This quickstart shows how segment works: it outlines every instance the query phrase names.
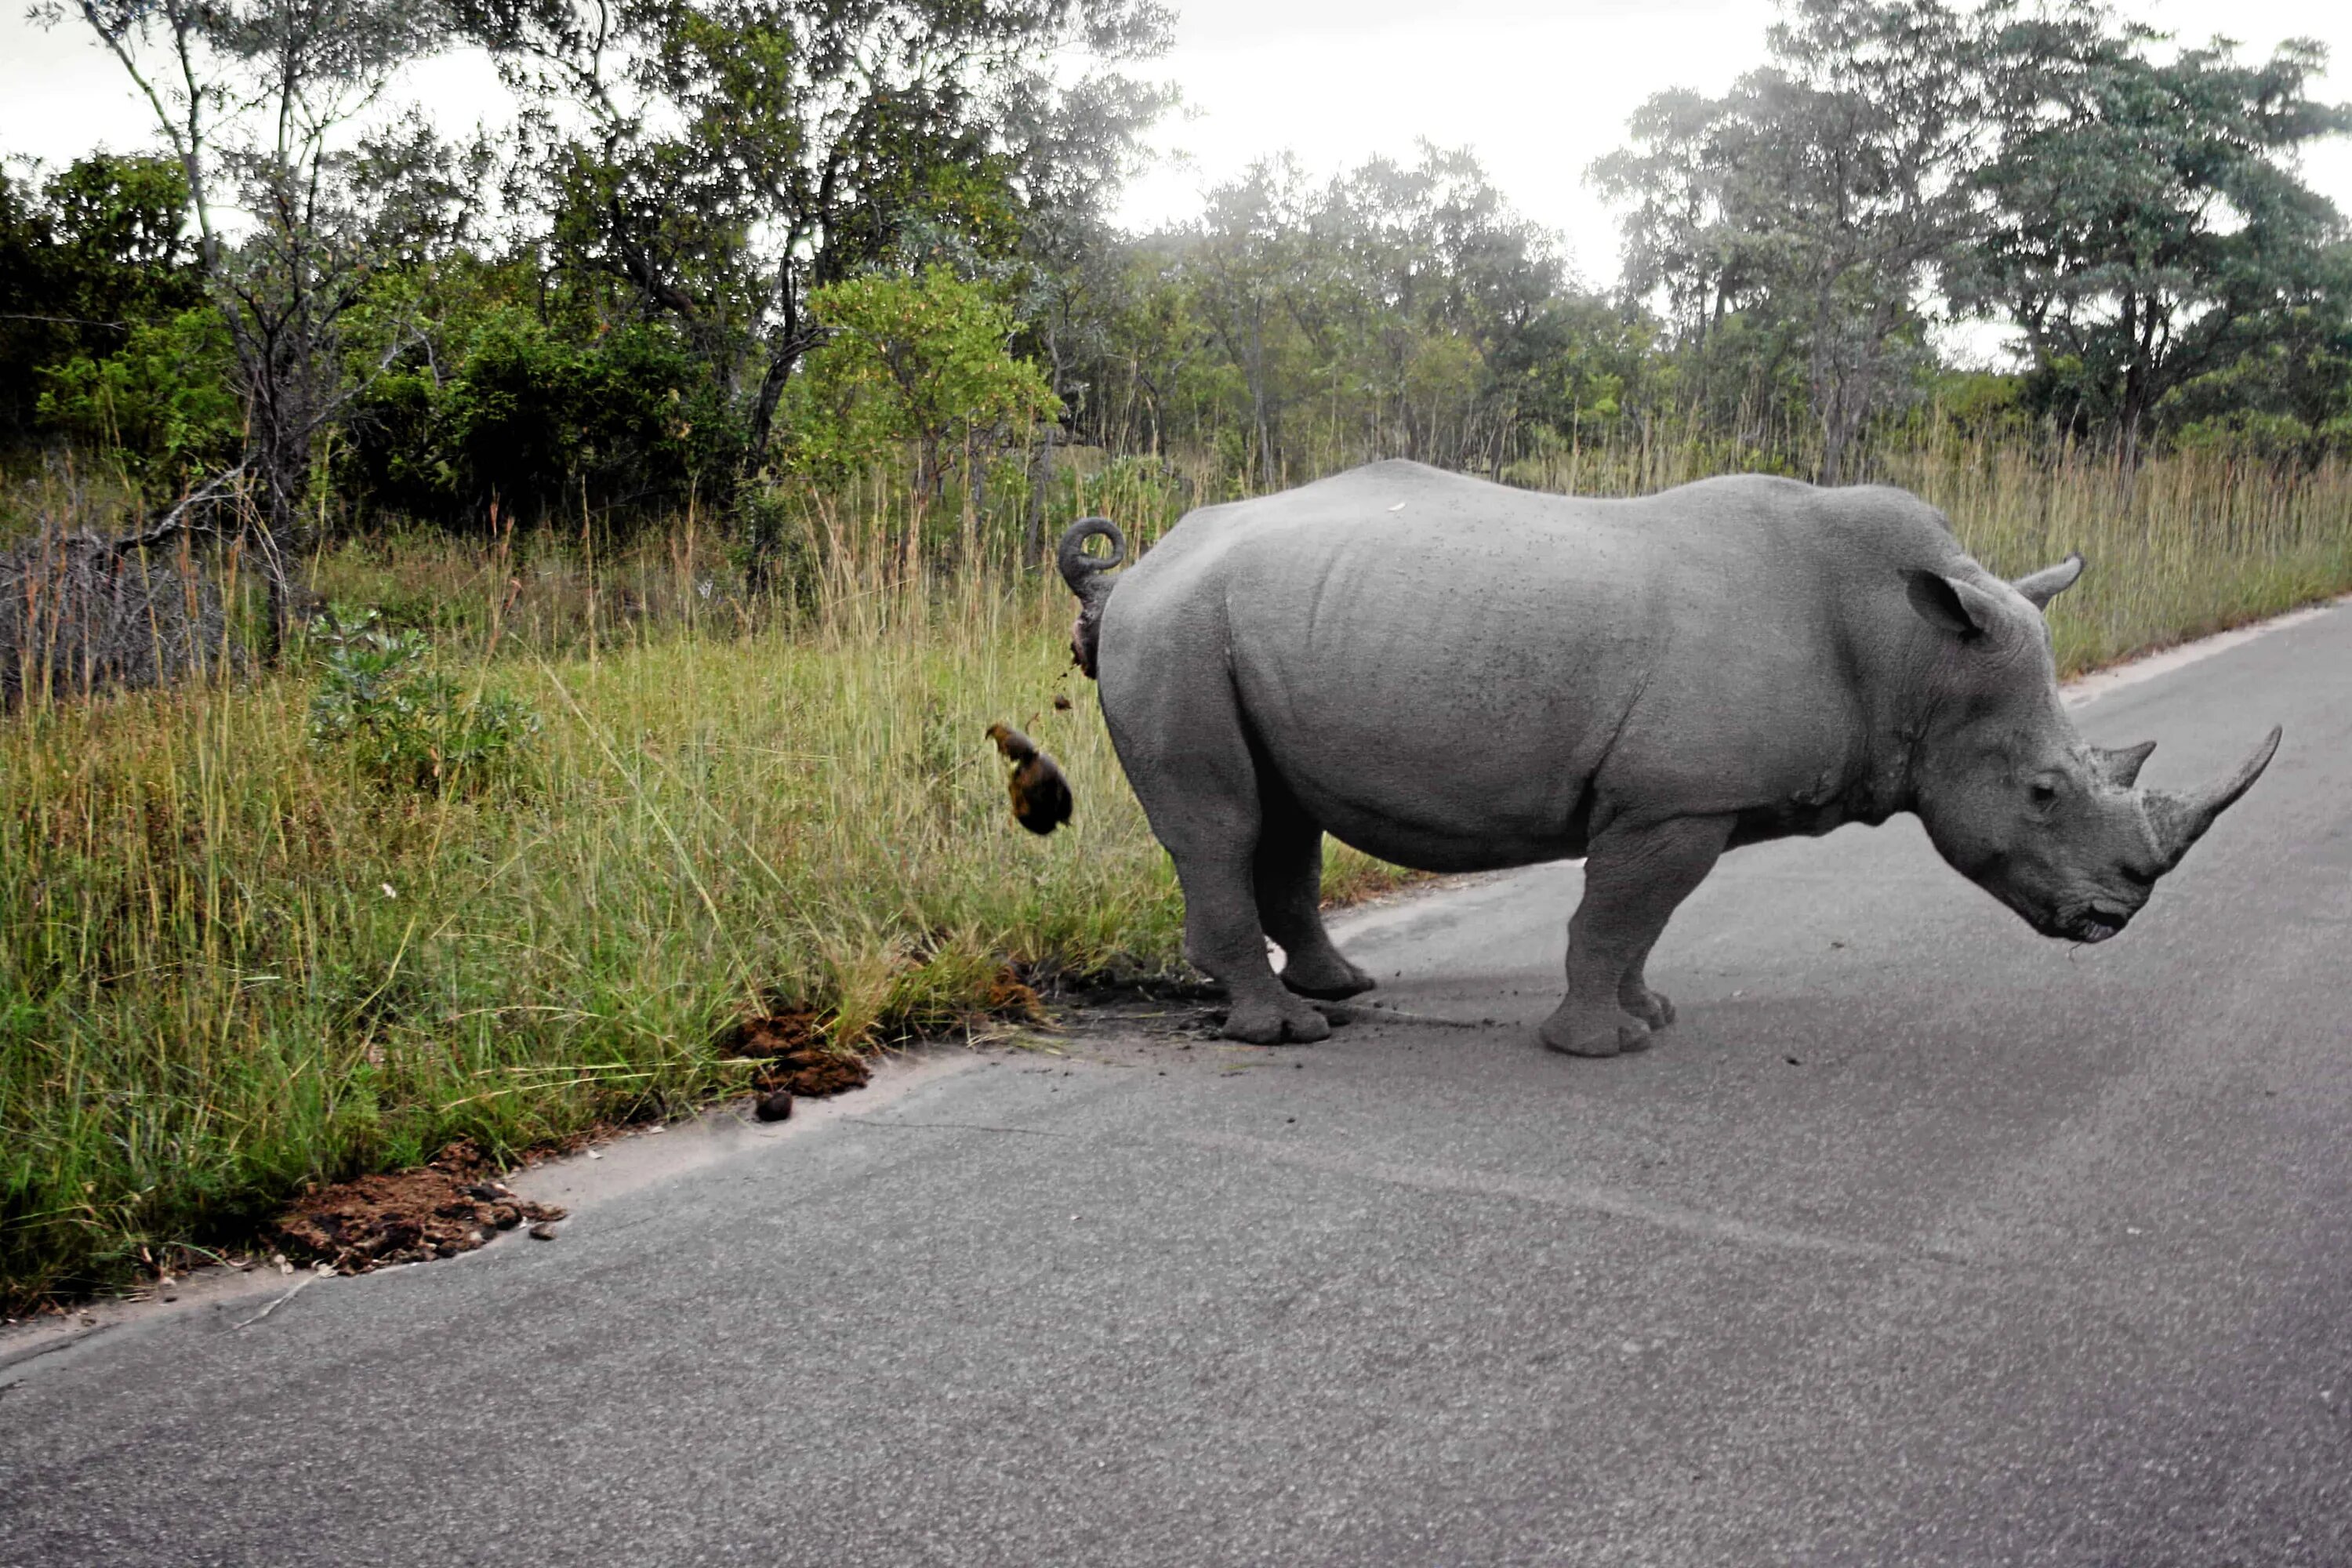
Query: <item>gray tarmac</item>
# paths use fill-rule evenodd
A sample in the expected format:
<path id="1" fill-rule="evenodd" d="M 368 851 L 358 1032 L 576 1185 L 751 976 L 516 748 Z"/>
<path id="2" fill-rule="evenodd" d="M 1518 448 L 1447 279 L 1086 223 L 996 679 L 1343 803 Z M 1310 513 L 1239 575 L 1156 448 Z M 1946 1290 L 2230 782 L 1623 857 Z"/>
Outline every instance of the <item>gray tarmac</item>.
<path id="1" fill-rule="evenodd" d="M 0 1341 L 0 1563 L 10 1564 L 1984 1564 L 2352 1565 L 2352 609 L 2340 608 L 2087 702 L 2082 721 L 2102 744 L 2162 740 L 2144 782 L 2179 787 L 2226 767 L 2273 721 L 2287 729 L 2278 760 L 2116 942 L 2091 949 L 2045 942 L 1941 865 L 1912 823 L 1735 852 L 1676 918 L 1650 968 L 1682 1018 L 1648 1053 L 1597 1062 L 1542 1051 L 1531 1027 L 1553 1003 L 1576 868 L 1540 867 L 1360 914 L 1343 941 L 1396 1008 L 1470 1026 L 1361 1021 L 1317 1047 L 1257 1049 L 1176 1037 L 1152 1018 L 1038 1051 L 940 1051 L 775 1129 L 730 1116 L 532 1173 L 530 1190 L 574 1207 L 552 1245 L 511 1238 L 449 1262 L 312 1284 L 255 1321 L 291 1281 L 250 1277 L 71 1338 Z"/>

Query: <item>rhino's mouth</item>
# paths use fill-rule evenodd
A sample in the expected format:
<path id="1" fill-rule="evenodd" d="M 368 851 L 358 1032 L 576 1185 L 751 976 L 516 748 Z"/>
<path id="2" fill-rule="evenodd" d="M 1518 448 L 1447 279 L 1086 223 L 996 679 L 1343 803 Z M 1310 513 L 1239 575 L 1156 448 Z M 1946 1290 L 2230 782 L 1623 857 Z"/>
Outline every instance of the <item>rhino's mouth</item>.
<path id="1" fill-rule="evenodd" d="M 2127 913 L 2095 908 L 2082 912 L 2065 924 L 2063 935 L 2084 943 L 2095 943 L 2106 941 L 2117 934 L 2128 924 L 2130 917 Z"/>
<path id="2" fill-rule="evenodd" d="M 2131 912 L 2105 907 L 2088 906 L 2075 909 L 2065 909 L 2037 914 L 2020 910 L 2040 935 L 2054 940 L 2093 944 L 2106 941 L 2120 933 L 2130 923 Z"/>

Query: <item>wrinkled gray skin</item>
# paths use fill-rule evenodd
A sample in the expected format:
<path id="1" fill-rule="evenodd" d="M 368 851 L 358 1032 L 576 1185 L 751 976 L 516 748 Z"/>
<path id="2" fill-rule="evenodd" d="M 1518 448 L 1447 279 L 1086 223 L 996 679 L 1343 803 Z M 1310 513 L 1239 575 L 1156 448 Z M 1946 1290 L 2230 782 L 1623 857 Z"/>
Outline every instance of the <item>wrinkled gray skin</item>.
<path id="1" fill-rule="evenodd" d="M 1258 1043 L 1323 1038 L 1329 1026 L 1306 998 L 1344 998 L 1373 984 L 1333 946 L 1318 916 L 1322 834 L 1423 870 L 1466 872 L 1586 855 L 1586 895 L 1570 925 L 1566 998 L 1540 1027 L 1547 1045 L 1583 1056 L 1639 1048 L 1675 1012 L 1646 982 L 1644 961 L 1673 911 L 1728 847 L 1916 811 L 1946 859 L 2047 936 L 2094 942 L 2116 934 L 2145 905 L 2153 885 L 2268 763 L 2276 731 L 2233 776 L 2187 798 L 2132 787 L 2151 744 L 2112 752 L 2085 745 L 2061 703 L 2042 606 L 2076 579 L 2079 557 L 2011 584 L 1963 554 L 1940 513 L 1903 490 L 1825 489 L 1758 476 L 1713 479 L 1637 500 L 1595 500 L 1518 491 L 1403 462 L 1384 462 L 1273 497 L 1193 511 L 1140 562 L 1111 579 L 1081 552 L 1087 523 L 1065 541 L 1064 569 L 1098 625 L 1100 700 L 1123 767 L 1181 879 L 1189 957 L 1231 992 L 1227 1036 Z M 1289 955 L 1278 980 L 1265 956 L 1267 934 Z"/>

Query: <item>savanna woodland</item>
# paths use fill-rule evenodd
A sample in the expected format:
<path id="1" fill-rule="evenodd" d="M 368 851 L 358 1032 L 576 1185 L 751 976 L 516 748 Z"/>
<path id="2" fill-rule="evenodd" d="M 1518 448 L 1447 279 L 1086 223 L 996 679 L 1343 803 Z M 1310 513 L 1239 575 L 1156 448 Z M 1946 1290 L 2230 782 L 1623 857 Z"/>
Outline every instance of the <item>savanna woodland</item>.
<path id="1" fill-rule="evenodd" d="M 1177 104 L 1152 69 L 1171 20 L 1152 0 L 147 0 L 37 6 L 31 19 L 108 50 L 153 120 L 152 146 L 0 174 L 0 1297 L 22 1305 L 246 1244 L 306 1185 L 416 1162 L 461 1137 L 497 1155 L 741 1090 L 759 1072 L 740 1022 L 765 1016 L 848 1053 L 932 1031 L 1012 1028 L 1054 979 L 1177 971 L 1180 901 L 1066 655 L 1070 600 L 1042 558 L 1070 521 L 1105 512 L 1146 543 L 1185 510 L 1399 455 L 1529 486 L 1620 495 L 1736 468 L 1914 488 L 1998 571 L 2084 551 L 2096 568 L 2053 617 L 2069 670 L 2352 588 L 2352 248 L 2341 216 L 2298 179 L 2298 152 L 2352 123 L 2312 91 L 2323 54 L 2292 40 L 2263 57 L 2166 37 L 2085 1 L 1790 0 L 1756 67 L 1721 97 L 1661 92 L 1611 148 L 1566 150 L 1623 214 L 1622 275 L 1580 278 L 1464 152 L 1431 147 L 1323 178 L 1272 155 L 1163 232 L 1123 232 L 1112 205 Z M 1023 723 L 1062 759 L 1077 794 L 1073 827 L 1039 840 L 1013 823 L 983 727 Z M 462 134 L 403 102 L 413 64 L 461 50 L 491 62 L 510 102 Z M 1396 873 L 1334 848 L 1331 895 L 1360 896 Z"/>

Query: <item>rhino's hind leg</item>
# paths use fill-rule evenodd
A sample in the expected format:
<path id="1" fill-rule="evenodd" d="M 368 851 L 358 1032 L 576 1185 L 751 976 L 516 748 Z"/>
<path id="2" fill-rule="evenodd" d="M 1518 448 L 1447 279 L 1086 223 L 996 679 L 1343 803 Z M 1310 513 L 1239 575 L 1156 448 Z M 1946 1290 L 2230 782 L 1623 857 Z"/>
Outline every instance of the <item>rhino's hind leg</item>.
<path id="1" fill-rule="evenodd" d="M 1264 931 L 1255 906 L 1250 861 L 1241 857 L 1192 852 L 1173 855 L 1185 901 L 1186 951 L 1190 962 L 1225 986 L 1231 1003 L 1223 1031 L 1224 1037 L 1252 1044 L 1309 1043 L 1328 1037 L 1330 1023 L 1308 1003 L 1287 991 L 1276 979 L 1266 957 Z"/>
<path id="2" fill-rule="evenodd" d="M 1262 796 L 1260 834 L 1252 868 L 1255 901 L 1263 929 L 1284 951 L 1286 960 L 1279 979 L 1286 988 L 1301 996 L 1337 1001 L 1372 989 L 1375 983 L 1370 974 L 1345 958 L 1334 945 L 1323 922 L 1320 908 L 1323 831 L 1298 808 L 1277 781 Z"/>
<path id="3" fill-rule="evenodd" d="M 1730 837 L 1732 818 L 1680 818 L 1640 827 L 1613 827 L 1593 842 L 1586 862 L 1585 895 L 1570 925 L 1567 996 L 1538 1030 L 1546 1046 L 1575 1055 L 1609 1056 L 1646 1047 L 1653 1030 L 1673 1022 L 1672 1005 L 1648 988 L 1643 973 L 1649 953 L 1674 910 L 1710 871 Z"/>
<path id="4" fill-rule="evenodd" d="M 1185 952 L 1192 963 L 1225 988 L 1231 1004 L 1223 1032 L 1227 1037 L 1256 1044 L 1318 1041 L 1328 1037 L 1331 1025 L 1311 1005 L 1282 986 L 1269 963 L 1256 891 L 1256 865 L 1264 822 L 1258 764 L 1251 751 L 1228 683 L 1170 678 L 1129 685 L 1117 665 L 1104 672 L 1125 702 L 1107 695 L 1106 710 L 1118 715 L 1112 730 L 1122 762 L 1156 835 L 1171 854 L 1184 896 Z M 1156 661 L 1162 666 L 1185 664 L 1181 647 Z"/>
<path id="5" fill-rule="evenodd" d="M 1675 1006 L 1664 994 L 1648 988 L 1644 973 L 1648 953 L 1646 949 L 1626 971 L 1619 984 L 1619 1003 L 1624 1011 L 1645 1024 L 1654 1031 L 1671 1026 L 1676 1017 Z"/>

